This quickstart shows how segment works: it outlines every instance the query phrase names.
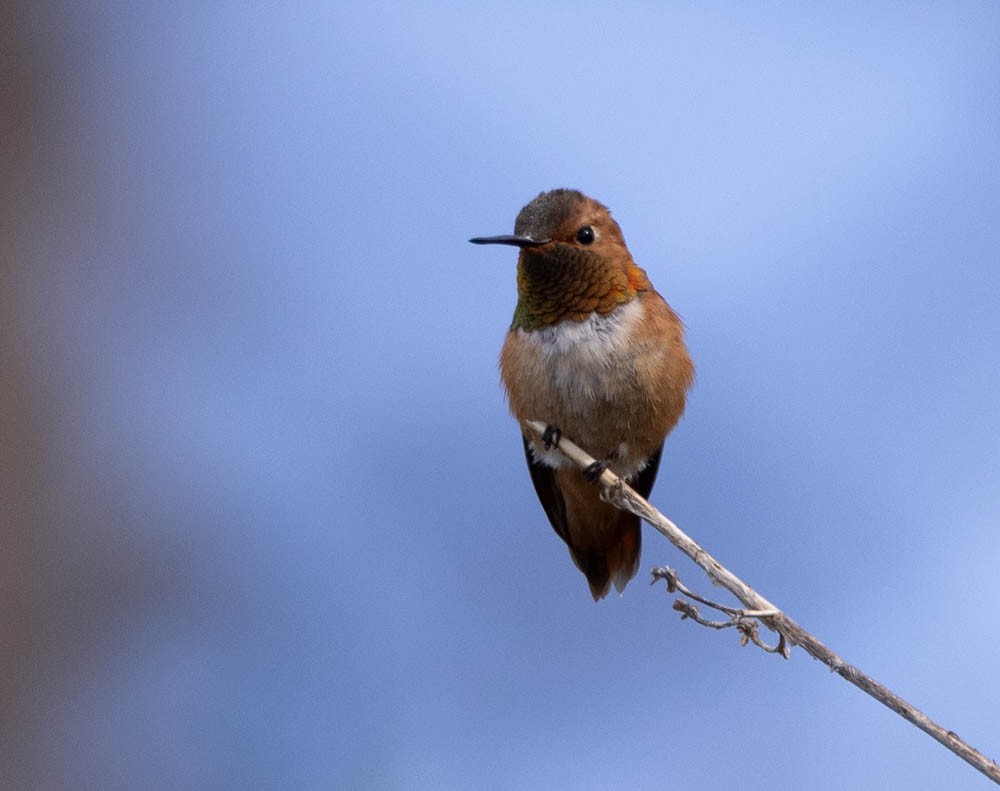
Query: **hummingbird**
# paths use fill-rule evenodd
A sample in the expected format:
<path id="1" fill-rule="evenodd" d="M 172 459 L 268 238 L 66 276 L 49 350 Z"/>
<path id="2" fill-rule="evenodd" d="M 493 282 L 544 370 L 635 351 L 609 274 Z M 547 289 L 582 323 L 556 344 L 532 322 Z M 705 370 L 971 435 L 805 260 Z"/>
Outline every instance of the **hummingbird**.
<path id="1" fill-rule="evenodd" d="M 501 378 L 511 412 L 519 421 L 536 420 L 548 426 L 540 440 L 521 423 L 524 451 L 534 488 L 553 529 L 568 547 L 573 562 L 585 576 L 595 603 L 606 596 L 612 583 L 620 594 L 637 572 L 641 547 L 640 519 L 601 500 L 597 480 L 606 468 L 622 477 L 645 498 L 649 496 L 656 477 L 665 438 L 680 419 L 695 370 L 685 345 L 683 323 L 632 258 L 620 228 L 606 206 L 574 189 L 557 189 L 539 194 L 517 215 L 513 234 L 469 239 L 471 243 L 509 245 L 519 248 L 517 267 L 518 302 L 499 357 Z M 558 452 L 558 441 L 563 434 L 599 460 L 584 473 Z"/>

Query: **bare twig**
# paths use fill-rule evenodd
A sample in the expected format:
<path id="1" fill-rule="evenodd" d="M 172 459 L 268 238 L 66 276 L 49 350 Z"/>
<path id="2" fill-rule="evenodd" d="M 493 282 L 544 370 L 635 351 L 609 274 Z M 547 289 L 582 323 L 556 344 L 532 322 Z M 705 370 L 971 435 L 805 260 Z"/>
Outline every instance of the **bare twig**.
<path id="1" fill-rule="evenodd" d="M 787 654 L 786 643 L 799 646 L 843 678 L 856 686 L 922 730 L 996 783 L 1000 785 L 1000 766 L 968 744 L 953 732 L 945 729 L 887 688 L 848 663 L 723 566 L 610 470 L 604 470 L 598 481 L 605 489 L 604 497 L 618 508 L 631 512 L 650 524 L 705 571 L 712 583 L 729 591 L 752 612 L 763 611 L 767 613 L 753 616 L 781 637 L 775 652 Z M 582 469 L 594 463 L 595 459 L 566 437 L 561 436 L 557 449 Z M 545 424 L 538 421 L 525 421 L 526 425 L 540 437 L 545 430 Z M 741 629 L 745 638 L 759 644 L 748 632 Z"/>
<path id="2" fill-rule="evenodd" d="M 681 582 L 673 569 L 664 567 L 652 569 L 653 579 L 651 585 L 662 578 L 666 582 L 668 594 L 679 591 L 707 606 L 729 615 L 729 619 L 725 621 L 713 621 L 702 618 L 697 607 L 682 599 L 676 600 L 672 608 L 682 613 L 682 620 L 688 618 L 703 626 L 715 629 L 735 627 L 742 635 L 740 643 L 744 646 L 751 642 L 769 653 L 777 653 L 788 659 L 791 651 L 787 646 L 784 636 L 779 633 L 779 640 L 776 646 L 767 645 L 760 638 L 756 619 L 774 616 L 780 614 L 778 610 L 754 610 L 730 607 L 710 600 L 699 595 L 689 589 Z"/>

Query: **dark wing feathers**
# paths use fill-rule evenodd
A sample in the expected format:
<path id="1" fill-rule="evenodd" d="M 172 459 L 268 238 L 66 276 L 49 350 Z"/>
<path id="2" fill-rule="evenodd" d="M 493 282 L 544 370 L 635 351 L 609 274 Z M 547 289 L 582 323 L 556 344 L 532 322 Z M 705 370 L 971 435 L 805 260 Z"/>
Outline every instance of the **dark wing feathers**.
<path id="1" fill-rule="evenodd" d="M 652 490 L 658 471 L 663 448 L 663 442 L 650 457 L 646 465 L 630 484 L 642 497 L 648 499 Z"/>
<path id="2" fill-rule="evenodd" d="M 534 460 L 530 446 L 530 442 L 526 437 L 522 437 L 525 455 L 532 481 L 538 497 L 550 522 L 558 535 L 568 544 L 570 540 L 566 517 L 565 501 L 555 479 L 555 469 Z"/>

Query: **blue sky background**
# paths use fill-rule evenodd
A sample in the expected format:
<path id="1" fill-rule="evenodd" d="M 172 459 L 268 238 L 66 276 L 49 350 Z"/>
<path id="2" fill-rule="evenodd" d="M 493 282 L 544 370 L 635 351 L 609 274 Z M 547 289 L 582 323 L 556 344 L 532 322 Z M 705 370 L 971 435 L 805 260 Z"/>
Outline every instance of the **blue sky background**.
<path id="1" fill-rule="evenodd" d="M 668 441 L 653 501 L 724 563 L 839 653 L 987 753 L 1000 757 L 1000 632 L 993 617 L 1000 594 L 1000 5 L 973 2 L 780 7 L 644 3 L 322 4 L 247 9 L 238 4 L 37 4 L 9 14 L 3 321 L 5 510 L 1 750 L 10 788 L 227 789 L 985 788 L 988 781 L 926 736 L 797 650 L 786 662 L 679 619 L 663 589 L 647 587 L 645 569 L 668 563 L 694 588 L 713 593 L 696 568 L 647 527 L 640 578 L 597 606 L 536 501 L 498 381 L 496 357 L 515 303 L 514 250 L 468 246 L 469 236 L 510 232 L 518 209 L 544 188 L 578 187 L 611 207 L 637 260 L 684 319 L 699 374 L 686 417 Z"/>

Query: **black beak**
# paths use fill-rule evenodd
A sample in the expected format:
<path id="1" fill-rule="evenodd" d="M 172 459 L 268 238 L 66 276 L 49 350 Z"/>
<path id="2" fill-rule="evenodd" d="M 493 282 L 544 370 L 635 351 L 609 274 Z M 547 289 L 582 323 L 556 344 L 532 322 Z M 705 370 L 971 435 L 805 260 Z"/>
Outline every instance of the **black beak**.
<path id="1" fill-rule="evenodd" d="M 529 247 L 536 247 L 546 244 L 551 240 L 547 239 L 536 240 L 526 236 L 508 235 L 499 235 L 490 237 L 476 237 L 469 240 L 471 243 L 483 245 L 488 244 L 498 244 L 514 246 L 522 248 Z"/>

